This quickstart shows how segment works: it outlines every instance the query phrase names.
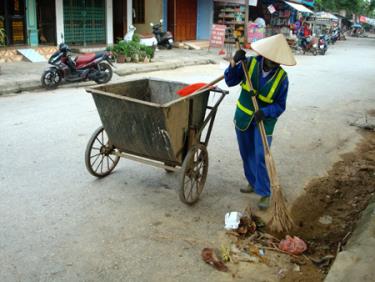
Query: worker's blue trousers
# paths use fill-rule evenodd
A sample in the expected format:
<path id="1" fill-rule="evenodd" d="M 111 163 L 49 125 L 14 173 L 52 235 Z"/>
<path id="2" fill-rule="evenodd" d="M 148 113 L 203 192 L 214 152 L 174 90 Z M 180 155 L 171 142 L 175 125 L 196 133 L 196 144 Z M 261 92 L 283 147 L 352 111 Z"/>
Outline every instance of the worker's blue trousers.
<path id="1" fill-rule="evenodd" d="M 251 124 L 246 131 L 241 131 L 236 128 L 237 139 L 238 141 L 241 157 L 243 161 L 244 172 L 247 179 L 249 183 L 253 188 L 256 193 L 261 196 L 270 196 L 270 184 L 265 163 L 264 151 L 261 137 L 260 132 L 258 127 L 253 120 Z M 269 146 L 271 146 L 272 136 L 267 136 Z"/>

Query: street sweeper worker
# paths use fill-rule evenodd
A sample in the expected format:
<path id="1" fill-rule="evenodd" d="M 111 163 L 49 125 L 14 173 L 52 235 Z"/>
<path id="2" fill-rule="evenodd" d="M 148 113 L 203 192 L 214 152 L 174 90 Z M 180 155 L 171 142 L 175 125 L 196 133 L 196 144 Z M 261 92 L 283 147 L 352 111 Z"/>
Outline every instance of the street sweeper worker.
<path id="1" fill-rule="evenodd" d="M 261 210 L 269 207 L 270 194 L 271 195 L 269 178 L 265 164 L 264 151 L 260 132 L 257 124 L 263 119 L 269 145 L 271 145 L 273 132 L 277 121 L 279 117 L 285 110 L 289 83 L 287 73 L 280 65 L 294 66 L 296 62 L 284 36 L 279 34 L 252 43 L 251 48 L 259 55 L 252 57 L 246 57 L 246 52 L 241 49 L 236 52 L 224 74 L 225 80 L 228 86 L 234 86 L 240 84 L 242 89 L 236 107 L 234 121 L 237 138 L 244 171 L 248 184 L 239 190 L 244 193 L 250 193 L 254 192 L 261 196 L 258 206 Z M 254 90 L 250 90 L 250 86 L 246 81 L 241 62 L 244 61 Z M 255 95 L 260 109 L 256 113 L 250 95 Z"/>

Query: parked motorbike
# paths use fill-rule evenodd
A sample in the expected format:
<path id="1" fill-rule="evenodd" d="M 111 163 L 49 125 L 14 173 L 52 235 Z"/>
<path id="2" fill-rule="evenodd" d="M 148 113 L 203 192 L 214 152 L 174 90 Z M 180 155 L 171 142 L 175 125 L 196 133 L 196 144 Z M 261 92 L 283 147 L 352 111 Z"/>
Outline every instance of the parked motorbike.
<path id="1" fill-rule="evenodd" d="M 304 54 L 308 52 L 311 52 L 315 57 L 318 53 L 318 43 L 316 39 L 316 38 L 309 36 L 310 37 L 306 37 L 302 38 L 301 42 L 301 46 L 303 53 Z"/>
<path id="2" fill-rule="evenodd" d="M 151 27 L 152 25 L 153 33 L 157 40 L 158 46 L 162 46 L 168 48 L 166 49 L 171 49 L 173 46 L 173 37 L 172 33 L 168 31 L 164 32 L 162 30 L 162 25 L 163 21 L 161 18 L 160 23 L 156 24 L 150 23 Z"/>
<path id="3" fill-rule="evenodd" d="M 325 39 L 325 35 L 320 35 L 318 43 L 318 50 L 321 55 L 325 55 L 326 52 L 328 48 L 328 45 Z"/>
<path id="4" fill-rule="evenodd" d="M 155 36 L 155 35 L 150 36 L 140 35 L 140 44 L 141 44 L 152 47 L 155 46 L 155 48 L 158 44 L 158 42 Z M 127 42 L 132 41 L 136 29 L 137 28 L 132 25 L 130 25 L 128 29 L 128 31 L 124 37 L 124 41 Z"/>
<path id="5" fill-rule="evenodd" d="M 41 79 L 42 86 L 47 89 L 53 89 L 58 87 L 58 86 L 63 80 L 67 82 L 77 82 L 89 80 L 92 80 L 99 84 L 107 83 L 111 80 L 113 72 L 112 69 L 113 66 L 110 60 L 111 56 L 110 52 L 105 51 L 94 53 L 88 53 L 79 55 L 73 59 L 71 56 L 71 50 L 67 44 L 61 43 L 58 50 L 51 56 L 48 62 L 51 66 L 43 72 Z"/>

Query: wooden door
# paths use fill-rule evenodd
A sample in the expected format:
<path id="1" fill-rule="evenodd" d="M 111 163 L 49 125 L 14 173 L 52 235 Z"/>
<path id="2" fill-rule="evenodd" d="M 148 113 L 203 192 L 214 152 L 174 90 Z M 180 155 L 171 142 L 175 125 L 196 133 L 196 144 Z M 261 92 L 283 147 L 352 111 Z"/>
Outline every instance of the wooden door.
<path id="1" fill-rule="evenodd" d="M 168 28 L 173 34 L 176 41 L 196 40 L 197 18 L 197 0 L 168 0 Z"/>
<path id="2" fill-rule="evenodd" d="M 114 38 L 114 42 L 116 42 L 120 39 L 123 39 L 127 31 L 127 4 L 125 0 L 113 0 L 113 22 Z"/>

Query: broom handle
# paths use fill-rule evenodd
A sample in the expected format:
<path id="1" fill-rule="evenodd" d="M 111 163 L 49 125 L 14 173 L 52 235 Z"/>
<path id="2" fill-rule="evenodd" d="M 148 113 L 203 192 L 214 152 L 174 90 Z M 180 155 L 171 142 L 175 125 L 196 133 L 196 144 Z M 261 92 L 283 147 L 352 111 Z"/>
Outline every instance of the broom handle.
<path id="1" fill-rule="evenodd" d="M 199 92 L 204 91 L 211 87 L 219 82 L 224 79 L 224 75 L 221 75 L 221 76 L 217 78 L 209 83 L 203 86 L 192 93 L 192 94 L 190 95 L 195 94 Z"/>
<path id="2" fill-rule="evenodd" d="M 268 174 L 271 183 L 271 187 L 274 187 L 279 185 L 279 183 L 275 164 L 271 154 L 267 138 L 263 120 L 258 123 L 258 126 L 261 134 L 262 142 L 265 155 L 265 161 Z M 254 89 L 243 61 L 241 61 L 243 71 L 245 75 L 247 83 L 248 83 L 250 87 L 250 91 Z M 255 112 L 259 110 L 259 106 L 255 96 L 251 95 L 251 98 L 254 106 Z"/>

